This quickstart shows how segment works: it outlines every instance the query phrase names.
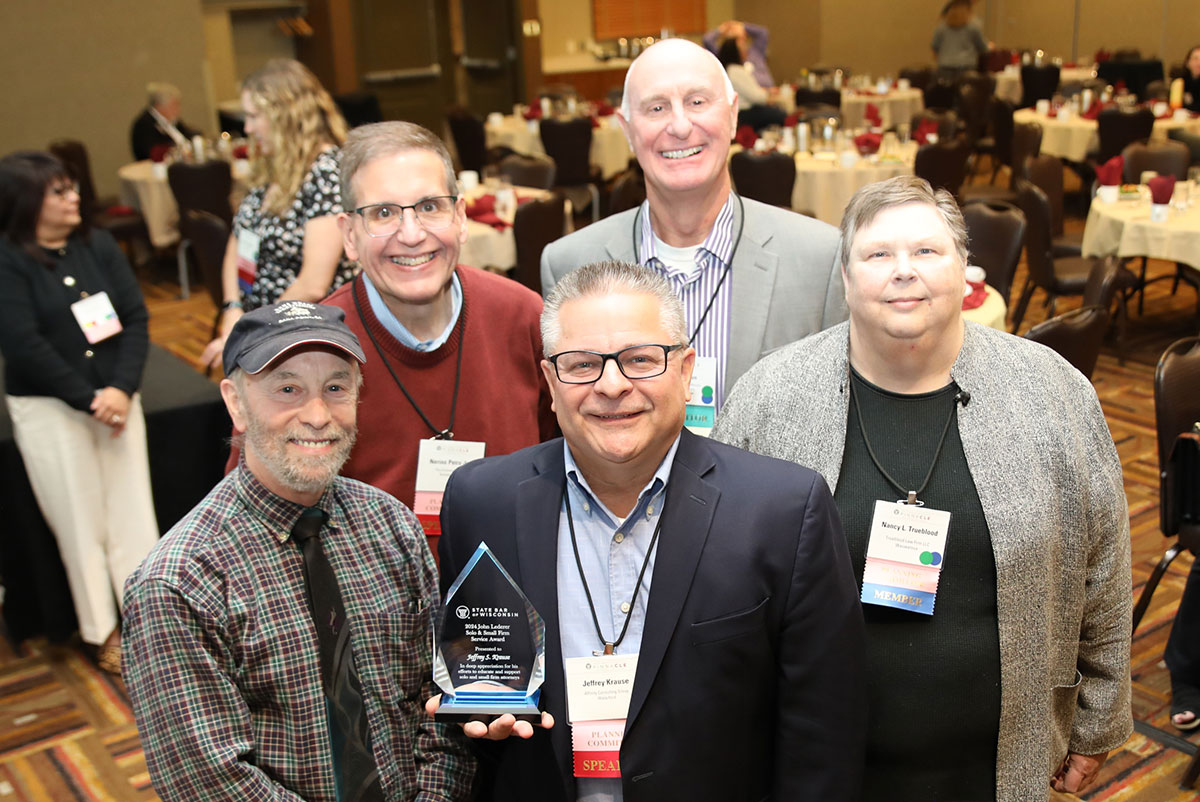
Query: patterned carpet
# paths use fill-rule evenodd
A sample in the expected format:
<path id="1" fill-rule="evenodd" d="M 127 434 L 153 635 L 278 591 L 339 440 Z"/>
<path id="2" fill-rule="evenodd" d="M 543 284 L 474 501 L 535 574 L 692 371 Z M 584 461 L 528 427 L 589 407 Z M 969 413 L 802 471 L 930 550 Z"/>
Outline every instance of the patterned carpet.
<path id="1" fill-rule="evenodd" d="M 41 641 L 27 642 L 16 652 L 0 631 L 0 802 L 40 802 L 44 800 L 155 800 L 122 683 L 99 671 L 77 646 L 53 646 Z M 1158 476 L 1153 420 L 1153 371 L 1159 355 L 1172 340 L 1197 332 L 1195 292 L 1185 287 L 1172 297 L 1169 280 L 1152 284 L 1147 293 L 1145 315 L 1132 315 L 1127 362 L 1120 366 L 1112 348 L 1106 347 L 1093 378 L 1122 461 L 1131 515 L 1134 594 L 1138 592 L 1166 546 L 1158 528 Z M 1133 701 L 1135 718 L 1166 730 L 1167 736 L 1148 737 L 1137 732 L 1104 766 L 1098 785 L 1081 799 L 1129 802 L 1177 802 L 1200 799 L 1198 792 L 1176 787 L 1189 759 L 1183 752 L 1162 743 L 1179 734 L 1168 725 L 1169 683 L 1160 657 L 1191 560 L 1186 554 L 1178 559 L 1163 581 L 1133 643 Z M 207 341 L 215 308 L 201 289 L 187 301 L 179 300 L 165 270 L 142 277 L 151 315 L 151 339 L 193 364 Z M 1039 291 L 1022 327 L 1032 326 L 1045 318 Z M 1151 262 L 1151 276 L 1173 273 L 1173 265 Z M 1059 313 L 1078 306 L 1076 298 L 1059 303 Z M 1014 295 L 1024 283 L 1023 265 L 1014 284 Z M 1082 220 L 1068 220 L 1068 230 L 1082 228 Z M 1069 795 L 1053 795 L 1056 802 L 1079 799 Z M 1200 731 L 1187 740 L 1200 744 Z"/>

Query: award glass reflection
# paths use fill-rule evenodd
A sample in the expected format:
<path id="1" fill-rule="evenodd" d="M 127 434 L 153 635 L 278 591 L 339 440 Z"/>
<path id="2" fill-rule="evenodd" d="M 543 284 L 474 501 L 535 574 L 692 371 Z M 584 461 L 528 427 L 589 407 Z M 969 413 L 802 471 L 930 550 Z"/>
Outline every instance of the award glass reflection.
<path id="1" fill-rule="evenodd" d="M 484 542 L 480 546 L 449 589 L 440 612 L 433 657 L 433 678 L 444 694 L 435 718 L 444 721 L 490 720 L 509 712 L 519 720 L 540 722 L 538 703 L 545 674 L 545 622 Z"/>

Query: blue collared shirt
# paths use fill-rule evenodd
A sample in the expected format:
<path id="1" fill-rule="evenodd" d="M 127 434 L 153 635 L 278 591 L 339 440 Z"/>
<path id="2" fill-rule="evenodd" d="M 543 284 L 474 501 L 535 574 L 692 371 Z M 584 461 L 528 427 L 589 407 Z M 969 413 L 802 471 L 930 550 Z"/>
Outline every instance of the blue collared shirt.
<path id="1" fill-rule="evenodd" d="M 456 272 L 452 273 L 451 285 L 452 314 L 448 325 L 441 335 L 431 340 L 419 341 L 398 320 L 387 306 L 378 290 L 371 281 L 367 273 L 363 271 L 361 275 L 372 312 L 384 327 L 401 345 L 420 352 L 433 351 L 440 347 L 449 339 L 460 316 L 463 300 L 462 288 Z"/>
<path id="2" fill-rule="evenodd" d="M 624 626 L 629 600 L 634 597 L 628 630 L 615 652 L 622 655 L 639 654 L 657 546 L 651 555 L 636 599 L 633 590 L 663 508 L 667 484 L 679 442 L 678 436 L 639 497 L 631 514 L 621 520 L 594 496 L 564 440 L 564 454 L 568 493 L 580 558 L 604 640 L 597 633 L 574 553 L 564 505 L 560 509 L 557 561 L 557 583 L 560 636 L 563 658 L 590 656 L 604 648 L 604 641 L 615 642 Z M 577 779 L 577 802 L 622 802 L 621 780 L 616 778 Z"/>
<path id="3" fill-rule="evenodd" d="M 717 366 L 715 405 L 719 413 L 725 397 L 725 378 L 729 350 L 732 288 L 732 276 L 721 279 L 733 256 L 734 245 L 733 222 L 733 194 L 732 192 L 719 212 L 709 235 L 695 252 L 696 269 L 684 272 L 668 266 L 655 256 L 654 238 L 648 200 L 643 203 L 639 212 L 641 219 L 640 263 L 655 270 L 667 279 L 683 302 L 688 333 L 691 334 L 712 298 L 712 307 L 692 343 L 700 357 L 715 357 Z"/>

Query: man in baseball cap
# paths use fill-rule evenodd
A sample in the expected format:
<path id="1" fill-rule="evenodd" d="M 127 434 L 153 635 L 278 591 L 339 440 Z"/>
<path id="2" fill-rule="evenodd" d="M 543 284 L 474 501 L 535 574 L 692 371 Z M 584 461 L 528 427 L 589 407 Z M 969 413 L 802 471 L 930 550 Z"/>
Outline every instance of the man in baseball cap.
<path id="1" fill-rule="evenodd" d="M 421 703 L 430 695 L 432 624 L 440 602 L 434 562 L 413 512 L 384 492 L 337 474 L 353 446 L 363 350 L 336 307 L 289 301 L 243 315 L 226 340 L 221 388 L 242 454 L 237 467 L 187 516 L 167 534 L 128 581 L 125 590 L 125 676 L 155 790 L 163 800 L 209 799 L 217 788 L 221 799 L 284 798 L 359 800 L 468 797 L 473 768 L 458 732 L 424 718 Z"/>

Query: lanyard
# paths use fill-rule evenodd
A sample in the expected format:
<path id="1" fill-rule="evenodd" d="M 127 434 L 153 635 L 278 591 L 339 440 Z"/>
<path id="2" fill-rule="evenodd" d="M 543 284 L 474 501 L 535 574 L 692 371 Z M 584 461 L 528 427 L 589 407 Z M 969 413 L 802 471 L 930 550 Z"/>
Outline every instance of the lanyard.
<path id="1" fill-rule="evenodd" d="M 739 213 L 739 222 L 737 234 L 734 240 L 729 259 L 725 265 L 719 280 L 711 295 L 699 320 L 694 328 L 688 342 L 694 342 L 710 311 L 724 282 L 731 271 L 734 259 L 743 234 L 745 219 L 744 203 L 738 194 L 732 193 L 738 203 Z M 640 260 L 638 244 L 637 217 L 636 215 L 632 232 L 634 262 L 640 265 Z M 649 216 L 647 212 L 647 224 L 649 224 Z"/>
<path id="2" fill-rule="evenodd" d="M 604 646 L 603 654 L 612 655 L 626 636 L 634 608 L 650 558 L 661 530 L 665 510 L 660 514 L 640 570 L 637 579 L 620 634 L 615 641 L 608 641 L 604 638 L 579 553 L 573 521 L 568 489 L 564 482 L 563 497 L 574 555 L 597 635 Z"/>
<path id="3" fill-rule="evenodd" d="M 960 392 L 955 395 L 950 414 L 944 426 L 931 464 L 920 487 L 915 490 L 907 490 L 889 474 L 878 459 L 869 441 L 867 432 L 863 422 L 861 406 L 858 402 L 854 388 L 854 382 L 851 378 L 850 385 L 850 395 L 853 402 L 861 434 L 869 456 L 875 466 L 889 483 L 899 492 L 907 494 L 907 498 L 898 501 L 898 503 L 916 506 L 924 506 L 924 502 L 917 499 L 918 495 L 926 489 L 941 453 L 948 430 L 955 415 L 957 404 L 964 394 Z"/>
<path id="4" fill-rule="evenodd" d="M 363 327 L 380 358 L 398 387 L 425 424 L 434 434 L 432 440 L 450 440 L 454 438 L 453 430 L 456 414 L 456 409 L 461 377 L 461 364 L 463 351 L 465 347 L 465 328 L 460 340 L 456 357 L 455 380 L 448 426 L 444 429 L 438 429 L 421 409 L 402 383 L 390 364 L 382 350 L 378 341 L 367 323 L 358 294 L 358 283 L 361 276 L 355 276 L 351 291 L 359 317 L 364 323 Z"/>

